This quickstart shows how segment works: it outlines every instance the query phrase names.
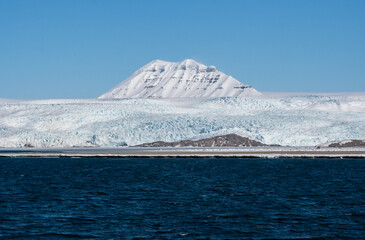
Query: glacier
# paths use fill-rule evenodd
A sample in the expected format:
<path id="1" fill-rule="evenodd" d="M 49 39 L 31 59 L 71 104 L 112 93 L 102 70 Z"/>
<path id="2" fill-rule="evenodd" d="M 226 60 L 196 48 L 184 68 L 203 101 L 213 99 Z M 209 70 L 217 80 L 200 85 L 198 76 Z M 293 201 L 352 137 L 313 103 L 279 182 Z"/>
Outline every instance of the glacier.
<path id="1" fill-rule="evenodd" d="M 365 139 L 365 93 L 339 94 L 277 94 L 263 93 L 259 96 L 245 97 L 191 98 L 156 99 L 146 98 L 104 99 L 66 99 L 44 100 L 18 100 L 0 99 L 0 147 L 15 148 L 30 146 L 43 148 L 54 147 L 109 147 L 128 146 L 157 141 L 166 141 L 171 142 L 189 139 L 193 140 L 233 133 L 267 144 L 277 144 L 287 146 L 312 146 L 332 141 L 339 141 L 347 139 Z"/>

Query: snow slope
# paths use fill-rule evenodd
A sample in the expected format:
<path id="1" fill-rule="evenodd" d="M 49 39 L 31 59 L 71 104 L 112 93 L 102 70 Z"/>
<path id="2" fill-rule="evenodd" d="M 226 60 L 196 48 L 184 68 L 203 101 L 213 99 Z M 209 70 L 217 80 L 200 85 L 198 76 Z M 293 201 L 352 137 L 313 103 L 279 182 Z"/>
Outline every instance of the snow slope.
<path id="1" fill-rule="evenodd" d="M 130 99 L 108 100 L 97 99 L 83 100 L 58 100 L 14 101 L 0 100 L 0 147 L 22 147 L 26 145 L 41 147 L 102 146 L 107 147 L 120 146 L 124 144 L 133 145 L 157 141 L 165 141 L 170 142 L 191 139 L 199 139 L 233 133 L 268 144 L 275 144 L 297 146 L 312 146 L 331 141 L 338 141 L 346 139 L 365 139 L 365 93 L 343 95 L 265 95 L 258 97 L 239 97 L 176 99 Z"/>
<path id="2" fill-rule="evenodd" d="M 191 59 L 187 59 L 180 62 L 169 62 L 158 60 L 153 61 L 138 70 L 130 77 L 122 82 L 114 88 L 99 97 L 101 99 L 138 98 L 209 98 L 226 97 L 255 96 L 261 94 L 253 88 L 243 84 L 232 77 L 225 74 L 219 71 L 213 66 L 207 66 L 199 63 Z"/>

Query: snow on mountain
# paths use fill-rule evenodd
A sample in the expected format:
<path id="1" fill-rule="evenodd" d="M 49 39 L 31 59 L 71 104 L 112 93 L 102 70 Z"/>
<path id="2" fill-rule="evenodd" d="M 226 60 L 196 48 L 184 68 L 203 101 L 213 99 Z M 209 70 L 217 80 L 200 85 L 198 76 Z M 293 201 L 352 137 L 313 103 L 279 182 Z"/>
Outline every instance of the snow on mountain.
<path id="1" fill-rule="evenodd" d="M 252 96 L 261 95 L 258 91 L 251 87 L 241 83 L 234 78 L 219 71 L 213 66 L 207 66 L 190 59 L 179 62 L 170 62 L 158 60 L 153 61 L 138 70 L 130 77 L 122 82 L 114 88 L 99 97 L 101 99 L 137 98 L 206 98 L 229 97 Z"/>
<path id="2" fill-rule="evenodd" d="M 0 101 L 0 147 L 22 147 L 26 146 L 49 147 L 97 146 L 110 147 L 139 144 L 159 141 L 176 142 L 183 140 L 194 140 L 234 133 L 241 136 L 267 144 L 274 144 L 294 146 L 314 146 L 322 143 L 347 139 L 365 139 L 365 93 L 360 93 L 356 95 L 334 95 L 266 96 L 243 98 L 234 97 L 190 99 L 132 99 L 106 100 L 108 99 L 72 100 Z"/>

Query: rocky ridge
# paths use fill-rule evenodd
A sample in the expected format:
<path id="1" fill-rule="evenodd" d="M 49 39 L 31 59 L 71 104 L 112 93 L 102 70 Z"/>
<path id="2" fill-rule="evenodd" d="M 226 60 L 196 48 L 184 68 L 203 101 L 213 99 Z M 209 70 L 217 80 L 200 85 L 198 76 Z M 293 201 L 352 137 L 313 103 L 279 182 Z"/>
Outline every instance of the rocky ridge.
<path id="1" fill-rule="evenodd" d="M 247 147 L 266 146 L 270 146 L 254 140 L 234 134 L 230 134 L 226 135 L 220 136 L 215 136 L 215 137 L 197 140 L 185 140 L 177 142 L 169 142 L 159 141 L 150 143 L 146 143 L 135 146 L 138 147 Z"/>
<path id="2" fill-rule="evenodd" d="M 318 148 L 323 148 L 327 147 L 332 148 L 343 148 L 360 147 L 365 147 L 365 140 L 359 140 L 353 139 L 355 140 L 346 140 L 335 142 L 331 142 L 323 144 L 316 146 Z"/>

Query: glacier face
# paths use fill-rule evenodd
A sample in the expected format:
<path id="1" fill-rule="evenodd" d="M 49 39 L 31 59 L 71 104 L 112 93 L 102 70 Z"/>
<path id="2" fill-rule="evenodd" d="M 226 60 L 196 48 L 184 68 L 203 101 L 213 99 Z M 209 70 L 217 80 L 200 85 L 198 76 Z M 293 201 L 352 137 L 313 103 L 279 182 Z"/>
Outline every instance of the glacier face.
<path id="1" fill-rule="evenodd" d="M 138 70 L 130 77 L 122 82 L 114 88 L 99 97 L 101 99 L 139 98 L 208 98 L 227 97 L 250 96 L 256 96 L 261 94 L 250 86 L 242 84 L 237 80 L 219 71 L 213 66 L 207 66 L 199 63 L 191 59 L 187 59 L 180 62 L 170 62 L 158 60 L 153 61 Z"/>
<path id="2" fill-rule="evenodd" d="M 190 99 L 126 99 L 110 100 L 96 99 L 74 100 L 61 100 L 15 101 L 0 99 L 0 147 L 21 147 L 25 146 L 48 147 L 97 146 L 114 147 L 126 144 L 133 145 L 157 141 L 177 141 L 189 139 L 198 139 L 233 133 L 268 144 L 276 144 L 294 146 L 311 146 L 331 141 L 337 141 L 347 139 L 365 139 L 365 93 L 348 95 L 305 95 L 283 96 L 264 95 L 259 97 L 234 97 Z"/>

